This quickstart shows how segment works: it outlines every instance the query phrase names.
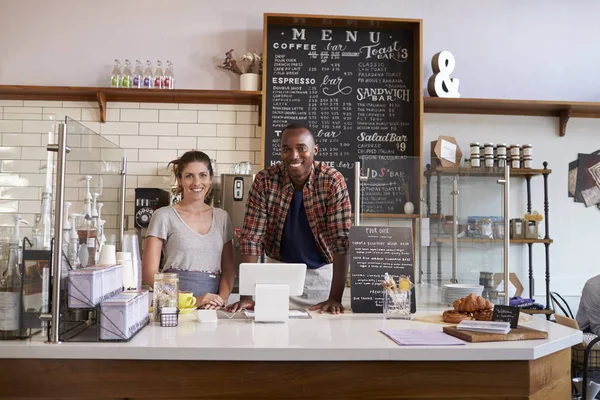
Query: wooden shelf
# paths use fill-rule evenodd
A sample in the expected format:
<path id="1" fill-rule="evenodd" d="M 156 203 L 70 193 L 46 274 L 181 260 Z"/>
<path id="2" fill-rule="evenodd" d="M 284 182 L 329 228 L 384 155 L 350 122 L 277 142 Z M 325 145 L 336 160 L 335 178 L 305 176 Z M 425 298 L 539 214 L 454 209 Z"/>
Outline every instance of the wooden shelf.
<path id="1" fill-rule="evenodd" d="M 504 176 L 504 170 L 500 168 L 487 168 L 483 167 L 477 168 L 453 167 L 439 167 L 424 171 L 426 175 L 434 175 L 438 173 L 442 175 L 480 176 Z M 511 168 L 510 173 L 510 177 L 529 177 L 538 176 L 551 173 L 552 169 L 521 169 Z"/>
<path id="2" fill-rule="evenodd" d="M 458 238 L 456 242 L 461 243 L 484 244 L 500 244 L 504 243 L 504 239 L 497 239 L 475 238 Z M 550 244 L 553 243 L 553 239 L 510 239 L 510 244 L 527 244 L 546 243 Z M 440 243 L 452 243 L 452 238 L 436 238 L 432 239 L 433 242 Z"/>
<path id="3" fill-rule="evenodd" d="M 559 118 L 559 133 L 561 137 L 566 135 L 566 126 L 570 117 L 587 118 L 600 118 L 600 103 L 596 102 L 545 101 L 527 100 L 512 100 L 496 99 L 474 98 L 446 98 L 424 97 L 424 113 L 433 113 L 472 114 L 532 116 L 547 116 Z"/>
<path id="4" fill-rule="evenodd" d="M 101 122 L 105 122 L 106 101 L 119 102 L 177 103 L 214 104 L 231 104 L 262 105 L 262 95 L 260 91 L 203 90 L 197 90 L 177 89 L 173 90 L 163 89 L 146 89 L 95 87 L 30 86 L 0 86 L 0 99 L 29 100 L 89 101 L 98 102 L 100 110 Z"/>

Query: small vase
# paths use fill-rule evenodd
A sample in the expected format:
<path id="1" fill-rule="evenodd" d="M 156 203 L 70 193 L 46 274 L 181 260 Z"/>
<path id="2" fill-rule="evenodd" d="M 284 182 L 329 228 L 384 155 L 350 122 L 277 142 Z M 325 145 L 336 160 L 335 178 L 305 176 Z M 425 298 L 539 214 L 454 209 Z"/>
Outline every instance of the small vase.
<path id="1" fill-rule="evenodd" d="M 245 91 L 258 91 L 260 84 L 260 75 L 255 73 L 247 73 L 240 75 L 240 90 Z"/>
<path id="2" fill-rule="evenodd" d="M 404 213 L 407 214 L 413 214 L 414 210 L 414 204 L 411 202 L 406 202 L 404 206 Z"/>

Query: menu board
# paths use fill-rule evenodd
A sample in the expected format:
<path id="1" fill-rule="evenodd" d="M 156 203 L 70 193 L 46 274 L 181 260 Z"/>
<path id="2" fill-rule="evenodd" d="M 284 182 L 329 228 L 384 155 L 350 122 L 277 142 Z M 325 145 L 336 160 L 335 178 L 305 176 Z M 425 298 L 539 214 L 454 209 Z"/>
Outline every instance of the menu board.
<path id="1" fill-rule="evenodd" d="M 361 183 L 361 194 L 378 193 L 363 197 L 360 212 L 370 214 L 402 214 L 404 203 L 409 200 L 417 204 L 416 198 L 408 199 L 402 189 L 407 180 L 412 181 L 420 176 L 413 162 L 401 164 L 396 161 L 419 155 L 420 137 L 420 119 L 415 126 L 415 111 L 419 112 L 414 98 L 422 96 L 414 83 L 420 82 L 420 71 L 414 67 L 421 64 L 415 29 L 372 28 L 278 24 L 266 24 L 266 36 L 264 144 L 263 161 L 265 168 L 280 161 L 280 134 L 289 123 L 300 123 L 308 126 L 312 131 L 319 149 L 315 159 L 336 168 L 345 176 L 352 201 L 355 186 L 354 177 L 355 162 L 361 161 L 362 175 L 368 175 L 364 165 L 368 162 L 370 171 L 378 171 L 378 176 Z"/>
<path id="2" fill-rule="evenodd" d="M 414 284 L 414 264 L 412 227 L 376 227 L 352 226 L 350 233 L 350 266 L 351 288 L 351 307 L 353 313 L 381 313 L 383 309 L 383 290 L 382 283 L 386 272 L 397 282 L 400 275 L 407 276 Z M 411 313 L 417 312 L 414 286 L 411 290 Z"/>

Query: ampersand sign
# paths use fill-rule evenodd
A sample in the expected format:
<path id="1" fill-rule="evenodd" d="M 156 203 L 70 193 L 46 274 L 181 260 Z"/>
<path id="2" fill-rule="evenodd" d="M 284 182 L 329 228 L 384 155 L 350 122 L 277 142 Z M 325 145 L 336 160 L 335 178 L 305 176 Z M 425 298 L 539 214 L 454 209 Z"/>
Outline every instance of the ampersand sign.
<path id="1" fill-rule="evenodd" d="M 459 98 L 460 96 L 458 91 L 459 83 L 459 78 L 450 78 L 450 74 L 454 71 L 455 65 L 455 57 L 448 51 L 441 51 L 433 56 L 432 61 L 432 68 L 434 73 L 430 78 L 428 82 L 428 91 L 431 97 L 454 98 Z"/>

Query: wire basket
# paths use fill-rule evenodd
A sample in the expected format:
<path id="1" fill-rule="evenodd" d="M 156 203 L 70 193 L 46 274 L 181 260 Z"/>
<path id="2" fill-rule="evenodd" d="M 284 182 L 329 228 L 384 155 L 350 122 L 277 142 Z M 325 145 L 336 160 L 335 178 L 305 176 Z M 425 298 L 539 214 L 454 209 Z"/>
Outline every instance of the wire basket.
<path id="1" fill-rule="evenodd" d="M 162 307 L 160 311 L 160 327 L 174 327 L 178 326 L 178 319 L 179 309 L 174 307 Z"/>

